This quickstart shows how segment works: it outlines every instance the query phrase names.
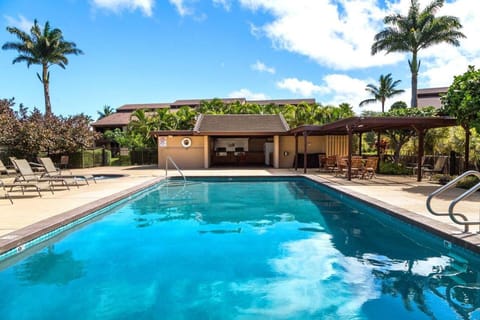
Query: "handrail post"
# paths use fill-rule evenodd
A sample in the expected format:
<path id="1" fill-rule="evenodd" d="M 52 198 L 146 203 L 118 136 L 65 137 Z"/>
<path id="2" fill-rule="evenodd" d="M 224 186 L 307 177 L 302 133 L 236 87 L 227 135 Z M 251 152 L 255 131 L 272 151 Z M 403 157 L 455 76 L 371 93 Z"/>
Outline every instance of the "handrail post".
<path id="1" fill-rule="evenodd" d="M 459 181 L 468 176 L 472 175 L 480 178 L 480 172 L 472 170 L 465 172 L 448 183 L 430 194 L 427 198 L 426 203 L 427 208 L 430 213 L 437 216 L 449 216 L 452 221 L 457 224 L 464 226 L 464 232 L 469 232 L 469 225 L 480 225 L 480 221 L 468 221 L 468 218 L 464 214 L 458 213 L 454 213 L 454 208 L 458 202 L 466 198 L 475 192 L 480 189 L 480 183 L 478 183 L 456 198 L 452 200 L 449 206 L 447 213 L 439 213 L 433 210 L 431 206 L 431 202 L 434 197 L 439 195 L 446 191 L 451 189 L 456 186 Z M 458 220 L 457 217 L 460 217 L 463 221 Z"/>
<path id="2" fill-rule="evenodd" d="M 175 162 L 171 156 L 167 156 L 166 161 L 165 170 L 165 175 L 167 178 L 168 174 L 168 162 L 170 161 L 172 163 L 183 179 L 185 184 L 186 182 L 186 178 L 183 173 Z"/>

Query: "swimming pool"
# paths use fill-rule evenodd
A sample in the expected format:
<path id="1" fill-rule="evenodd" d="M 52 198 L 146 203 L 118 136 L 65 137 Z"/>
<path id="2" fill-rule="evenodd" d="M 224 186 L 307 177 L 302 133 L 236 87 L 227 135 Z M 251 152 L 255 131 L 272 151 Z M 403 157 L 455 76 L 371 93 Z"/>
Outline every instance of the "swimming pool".
<path id="1" fill-rule="evenodd" d="M 78 226 L 78 230 L 64 234 L 1 264 L 0 281 L 0 313 L 2 319 L 205 319 L 230 319 L 234 318 L 261 319 L 311 319 L 450 319 L 479 318 L 480 296 L 478 288 L 479 270 L 477 256 L 445 247 L 442 240 L 391 218 L 375 209 L 306 179 L 296 178 L 280 178 L 264 180 L 242 178 L 224 179 L 200 179 L 184 186 L 158 185 L 110 208 L 94 222 Z"/>

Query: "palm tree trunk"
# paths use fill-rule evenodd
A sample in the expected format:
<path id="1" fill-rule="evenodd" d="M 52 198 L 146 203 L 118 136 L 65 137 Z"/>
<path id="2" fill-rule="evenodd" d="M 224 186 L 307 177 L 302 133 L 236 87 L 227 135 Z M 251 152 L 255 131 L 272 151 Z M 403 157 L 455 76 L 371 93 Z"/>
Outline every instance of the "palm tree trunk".
<path id="1" fill-rule="evenodd" d="M 413 50 L 412 55 L 412 60 L 410 64 L 411 74 L 411 95 L 412 93 L 411 102 L 411 107 L 413 108 L 417 108 L 418 103 L 417 102 L 417 92 L 418 78 L 419 64 L 417 60 L 417 52 Z"/>
<path id="2" fill-rule="evenodd" d="M 46 115 L 50 115 L 52 113 L 50 100 L 49 91 L 49 80 L 48 67 L 45 63 L 42 66 L 42 81 L 44 88 L 45 108 L 45 113 Z"/>

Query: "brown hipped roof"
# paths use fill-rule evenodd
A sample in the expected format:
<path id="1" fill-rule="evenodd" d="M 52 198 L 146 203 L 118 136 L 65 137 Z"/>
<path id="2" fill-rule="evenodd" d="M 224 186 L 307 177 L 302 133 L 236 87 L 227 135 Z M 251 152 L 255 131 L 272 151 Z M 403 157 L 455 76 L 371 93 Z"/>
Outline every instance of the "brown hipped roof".
<path id="1" fill-rule="evenodd" d="M 288 133 L 289 127 L 282 115 L 270 115 L 248 114 L 220 115 L 205 115 L 201 114 L 198 118 L 193 131 L 174 131 L 157 131 L 150 133 L 155 136 L 178 135 L 197 135 L 234 136 L 254 136 L 277 135 L 283 135 Z"/>
<path id="2" fill-rule="evenodd" d="M 157 109 L 170 108 L 170 104 L 168 103 L 148 103 L 144 104 L 127 104 L 117 108 L 117 111 L 123 112 L 124 111 L 132 111 L 140 109 Z"/>
<path id="3" fill-rule="evenodd" d="M 289 127 L 282 115 L 269 115 L 247 114 L 234 114 L 230 115 L 200 115 L 193 131 L 198 134 L 243 134 L 247 135 L 256 134 L 283 134 L 289 132 Z"/>
<path id="4" fill-rule="evenodd" d="M 252 104 L 265 105 L 274 104 L 279 106 L 292 105 L 296 105 L 294 106 L 301 104 L 301 103 L 314 104 L 316 103 L 315 99 L 277 99 L 275 100 L 248 100 L 247 102 Z"/>
<path id="5" fill-rule="evenodd" d="M 94 122 L 90 125 L 93 127 L 119 127 L 128 125 L 130 123 L 131 113 L 127 112 L 118 112 L 120 113 L 115 113 L 100 119 L 95 122 Z"/>
<path id="6" fill-rule="evenodd" d="M 303 125 L 291 130 L 290 133 L 295 134 L 302 134 L 305 132 L 311 135 L 347 135 L 350 129 L 352 133 L 359 133 L 373 131 L 381 132 L 392 129 L 419 129 L 419 130 L 443 127 L 453 126 L 457 125 L 455 118 L 449 117 L 350 117 L 323 125 Z"/>
<path id="7" fill-rule="evenodd" d="M 201 102 L 203 101 L 210 102 L 214 100 L 215 99 L 189 99 L 185 100 L 177 100 L 173 103 L 169 105 L 174 108 L 176 107 L 187 106 L 196 107 L 200 106 Z M 217 99 L 219 100 L 226 104 L 232 104 L 238 101 L 238 102 L 243 103 L 242 104 L 246 102 L 246 98 L 221 98 Z"/>

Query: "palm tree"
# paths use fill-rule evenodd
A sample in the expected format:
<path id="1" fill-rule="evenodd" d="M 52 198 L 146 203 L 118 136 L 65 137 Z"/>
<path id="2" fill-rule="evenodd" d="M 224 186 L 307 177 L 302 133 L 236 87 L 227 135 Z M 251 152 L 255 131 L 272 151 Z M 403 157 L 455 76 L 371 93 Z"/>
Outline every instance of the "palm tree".
<path id="1" fill-rule="evenodd" d="M 388 26 L 383 30 L 375 35 L 373 44 L 371 48 L 372 55 L 382 51 L 389 53 L 394 52 L 409 52 L 413 55 L 408 61 L 411 73 L 411 87 L 412 94 L 411 103 L 411 107 L 417 107 L 417 86 L 418 72 L 420 68 L 420 60 L 417 59 L 418 52 L 433 45 L 441 43 L 447 43 L 455 46 L 459 46 L 459 38 L 465 38 L 465 35 L 459 31 L 462 27 L 457 17 L 449 16 L 445 16 L 435 17 L 435 13 L 443 6 L 445 0 L 434 0 L 421 11 L 418 0 L 411 0 L 411 5 L 407 16 L 403 16 L 399 14 L 392 14 L 385 17 L 383 22 Z"/>
<path id="2" fill-rule="evenodd" d="M 98 120 L 108 116 L 114 113 L 115 111 L 112 107 L 108 105 L 104 105 L 102 111 L 97 111 L 97 112 L 99 116 Z"/>
<path id="3" fill-rule="evenodd" d="M 360 107 L 366 104 L 380 102 L 382 107 L 382 113 L 384 113 L 384 108 L 386 99 L 394 96 L 404 92 L 406 90 L 400 89 L 396 89 L 396 86 L 402 81 L 400 80 L 393 81 L 391 76 L 391 72 L 385 76 L 381 74 L 379 80 L 379 85 L 378 87 L 373 84 L 368 84 L 365 89 L 367 91 L 373 95 L 373 98 L 367 99 L 360 102 Z"/>
<path id="4" fill-rule="evenodd" d="M 7 31 L 16 36 L 21 41 L 17 42 L 6 42 L 1 48 L 5 50 L 12 49 L 17 50 L 19 54 L 13 61 L 14 64 L 18 62 L 26 62 L 28 67 L 33 64 L 38 64 L 42 66 L 42 75 L 37 74 L 37 76 L 42 83 L 44 88 L 45 106 L 45 114 L 51 114 L 52 112 L 49 91 L 50 74 L 48 68 L 53 65 L 59 65 L 63 70 L 68 63 L 67 54 L 84 54 L 81 50 L 76 48 L 76 43 L 64 41 L 62 32 L 59 28 L 51 29 L 48 20 L 43 29 L 38 24 L 36 19 L 29 34 L 15 27 L 7 27 Z"/>

